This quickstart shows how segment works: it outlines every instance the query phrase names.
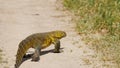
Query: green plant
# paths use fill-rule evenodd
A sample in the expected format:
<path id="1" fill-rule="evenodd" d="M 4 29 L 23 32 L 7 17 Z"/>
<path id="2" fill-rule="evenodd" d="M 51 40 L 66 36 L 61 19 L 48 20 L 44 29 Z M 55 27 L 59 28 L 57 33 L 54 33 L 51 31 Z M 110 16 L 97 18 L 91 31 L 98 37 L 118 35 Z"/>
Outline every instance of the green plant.
<path id="1" fill-rule="evenodd" d="M 94 50 L 95 50 L 100 53 L 102 53 L 102 57 L 106 57 L 109 59 L 103 59 L 104 61 L 111 60 L 116 62 L 118 66 L 118 68 L 120 67 L 120 16 L 119 18 L 120 14 L 120 0 L 63 0 L 63 5 L 75 15 L 75 17 L 73 19 L 76 24 L 76 27 L 79 33 L 80 34 L 84 34 L 82 35 L 85 42 L 86 41 L 87 43 L 91 43 L 92 46 Z"/>

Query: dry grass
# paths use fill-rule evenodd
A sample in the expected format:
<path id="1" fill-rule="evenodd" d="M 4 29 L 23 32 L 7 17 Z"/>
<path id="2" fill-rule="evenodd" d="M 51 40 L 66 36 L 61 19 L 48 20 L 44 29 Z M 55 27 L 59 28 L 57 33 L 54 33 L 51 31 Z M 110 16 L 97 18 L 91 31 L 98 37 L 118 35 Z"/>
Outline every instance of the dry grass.
<path id="1" fill-rule="evenodd" d="M 104 61 L 115 61 L 118 66 L 116 67 L 120 68 L 120 16 L 119 18 L 120 14 L 120 0 L 63 0 L 63 3 L 66 8 L 67 9 L 71 11 L 75 16 L 73 19 L 73 20 L 76 24 L 77 29 L 80 35 L 83 36 L 83 40 L 86 41 L 86 44 L 91 45 L 92 48 L 97 52 L 102 54 L 101 59 Z"/>
<path id="2" fill-rule="evenodd" d="M 0 63 L 2 63 L 2 50 L 0 48 Z"/>
<path id="3" fill-rule="evenodd" d="M 9 68 L 7 64 L 9 62 L 7 60 L 3 58 L 4 56 L 5 55 L 1 52 L 3 52 L 0 48 L 0 67 L 5 68 Z"/>

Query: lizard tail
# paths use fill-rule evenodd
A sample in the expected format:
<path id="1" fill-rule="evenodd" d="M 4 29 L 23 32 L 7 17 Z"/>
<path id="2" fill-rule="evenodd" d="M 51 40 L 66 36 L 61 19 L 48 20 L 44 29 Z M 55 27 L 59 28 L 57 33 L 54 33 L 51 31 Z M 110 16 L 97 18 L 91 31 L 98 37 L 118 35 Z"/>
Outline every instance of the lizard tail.
<path id="1" fill-rule="evenodd" d="M 23 60 L 23 56 L 25 55 L 27 51 L 30 47 L 29 43 L 25 40 L 23 40 L 19 45 L 18 51 L 17 52 L 16 59 L 15 68 L 19 68 L 19 67 L 21 64 Z"/>

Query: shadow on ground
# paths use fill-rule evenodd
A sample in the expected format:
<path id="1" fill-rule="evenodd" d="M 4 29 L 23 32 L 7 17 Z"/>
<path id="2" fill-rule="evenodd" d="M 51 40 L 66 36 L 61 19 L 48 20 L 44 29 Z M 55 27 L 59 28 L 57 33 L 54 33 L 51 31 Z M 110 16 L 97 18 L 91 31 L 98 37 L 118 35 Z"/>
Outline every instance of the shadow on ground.
<path id="1" fill-rule="evenodd" d="M 27 54 L 27 55 L 23 57 L 22 62 L 20 65 L 27 60 L 31 59 L 33 55 L 34 54 Z M 41 51 L 40 57 L 42 55 L 44 55 L 49 53 L 53 53 L 53 51 L 55 49 L 50 49 L 52 50 Z M 65 48 L 61 48 L 59 49 L 63 49 Z M 33 62 L 32 60 L 31 62 Z M 61 53 L 61 52 L 60 51 L 60 53 Z"/>

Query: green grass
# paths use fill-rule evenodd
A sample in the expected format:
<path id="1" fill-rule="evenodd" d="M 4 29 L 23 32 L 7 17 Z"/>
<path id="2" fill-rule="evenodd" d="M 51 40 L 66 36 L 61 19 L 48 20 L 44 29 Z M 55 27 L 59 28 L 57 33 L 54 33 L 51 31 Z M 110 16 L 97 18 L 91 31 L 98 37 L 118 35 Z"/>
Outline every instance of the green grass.
<path id="1" fill-rule="evenodd" d="M 120 0 L 63 0 L 63 4 L 66 8 L 67 9 L 72 12 L 75 16 L 73 19 L 73 21 L 76 23 L 76 27 L 80 35 L 83 36 L 83 40 L 86 41 L 87 44 L 92 45 L 92 48 L 97 52 L 102 53 L 102 57 L 106 57 L 108 59 L 103 58 L 104 61 L 115 61 L 118 66 L 118 68 L 120 68 Z"/>

